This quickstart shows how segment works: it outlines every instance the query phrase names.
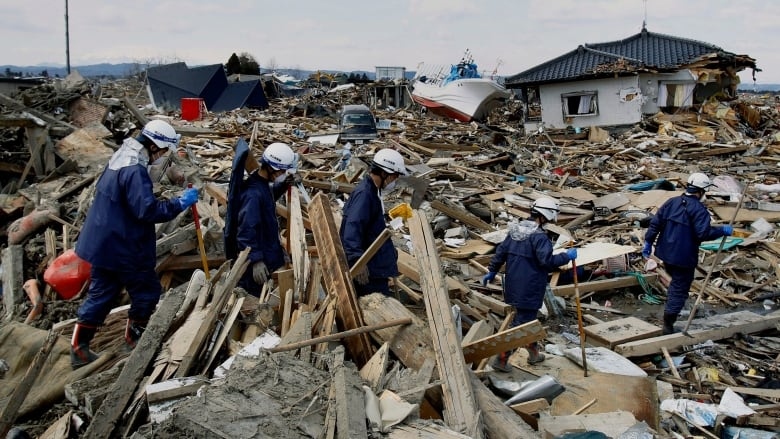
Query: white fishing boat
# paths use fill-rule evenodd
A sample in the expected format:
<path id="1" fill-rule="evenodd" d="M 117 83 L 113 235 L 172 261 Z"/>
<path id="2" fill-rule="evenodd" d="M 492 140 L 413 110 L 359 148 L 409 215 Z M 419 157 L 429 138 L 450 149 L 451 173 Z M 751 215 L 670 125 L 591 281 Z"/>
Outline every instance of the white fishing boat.
<path id="1" fill-rule="evenodd" d="M 485 78 L 479 73 L 471 55 L 467 49 L 466 54 L 459 63 L 450 67 L 449 74 L 444 75 L 444 70 L 419 69 L 412 84 L 412 98 L 419 104 L 435 114 L 465 122 L 469 122 L 473 120 L 484 120 L 491 111 L 505 102 L 510 96 L 510 92 L 492 78 Z"/>

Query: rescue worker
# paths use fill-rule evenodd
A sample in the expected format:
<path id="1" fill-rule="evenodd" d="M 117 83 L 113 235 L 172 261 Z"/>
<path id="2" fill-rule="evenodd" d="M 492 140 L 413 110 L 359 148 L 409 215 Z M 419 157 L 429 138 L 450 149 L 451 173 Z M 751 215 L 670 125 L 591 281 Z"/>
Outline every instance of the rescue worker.
<path id="1" fill-rule="evenodd" d="M 258 169 L 243 180 L 244 163 L 249 152 L 247 144 L 243 142 L 237 147 L 228 199 L 228 214 L 226 219 L 225 234 L 226 257 L 233 259 L 246 248 L 251 248 L 248 258 L 249 266 L 240 280 L 238 284 L 254 297 L 260 297 L 263 286 L 273 272 L 285 265 L 285 252 L 281 245 L 278 220 L 276 214 L 276 199 L 283 195 L 295 174 L 297 156 L 286 143 L 271 143 L 263 152 Z"/>
<path id="2" fill-rule="evenodd" d="M 516 312 L 511 326 L 518 326 L 536 319 L 538 311 L 542 305 L 549 273 L 577 257 L 577 250 L 573 248 L 554 255 L 552 242 L 543 228 L 546 223 L 557 221 L 559 206 L 555 200 L 544 197 L 533 202 L 529 218 L 518 222 L 509 223 L 507 238 L 497 247 L 496 252 L 488 266 L 489 271 L 482 279 L 483 286 L 493 281 L 501 267 L 506 264 L 506 272 L 503 284 L 505 302 L 513 306 Z M 544 361 L 545 355 L 539 352 L 539 345 L 534 342 L 527 346 L 529 364 L 533 365 Z M 512 352 L 508 351 L 498 355 L 491 365 L 494 369 L 506 372 L 510 371 L 508 359 Z"/>
<path id="3" fill-rule="evenodd" d="M 98 357 L 88 347 L 98 327 L 102 325 L 114 302 L 125 287 L 131 301 L 125 333 L 125 343 L 132 350 L 140 337 L 161 296 L 162 287 L 155 271 L 156 255 L 156 243 L 155 224 L 171 220 L 198 200 L 198 189 L 187 188 L 179 199 L 159 200 L 154 197 L 153 185 L 148 172 L 148 166 L 169 151 L 177 147 L 180 137 L 168 122 L 153 120 L 146 124 L 137 138 L 127 138 L 113 155 L 97 183 L 93 202 L 78 240 L 75 251 L 78 256 L 91 264 L 91 281 L 86 298 L 78 310 L 78 321 L 73 332 L 71 347 L 71 363 L 74 370 L 93 361 Z"/>
<path id="4" fill-rule="evenodd" d="M 399 176 L 407 174 L 404 159 L 398 151 L 386 148 L 375 153 L 369 173 L 353 191 L 343 209 L 343 216 L 340 231 L 340 237 L 350 268 L 359 259 L 386 227 L 382 197 L 391 192 L 396 186 Z M 391 240 L 387 240 L 361 271 L 353 278 L 356 292 L 359 296 L 377 292 L 389 295 L 388 278 L 398 276 L 397 259 L 397 252 Z"/>
<path id="5" fill-rule="evenodd" d="M 674 325 L 687 300 L 698 262 L 698 250 L 702 242 L 733 234 L 733 228 L 729 225 L 718 227 L 711 226 L 710 215 L 702 201 L 707 190 L 711 184 L 709 178 L 704 173 L 694 173 L 689 176 L 685 193 L 680 196 L 669 199 L 659 208 L 658 212 L 651 220 L 645 236 L 645 241 L 642 254 L 645 258 L 650 258 L 655 244 L 655 255 L 664 262 L 665 270 L 671 276 L 663 318 L 663 334 L 671 334 L 675 332 Z"/>

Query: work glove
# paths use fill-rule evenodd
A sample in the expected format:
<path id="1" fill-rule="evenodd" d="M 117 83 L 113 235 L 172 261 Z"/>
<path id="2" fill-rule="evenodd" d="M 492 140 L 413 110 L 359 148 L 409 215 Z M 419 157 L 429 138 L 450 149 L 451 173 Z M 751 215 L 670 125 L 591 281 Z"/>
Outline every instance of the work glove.
<path id="1" fill-rule="evenodd" d="M 252 273 L 254 281 L 258 284 L 262 285 L 267 281 L 269 276 L 269 272 L 267 267 L 263 261 L 259 261 L 253 264 Z"/>
<path id="2" fill-rule="evenodd" d="M 566 249 L 566 253 L 569 258 L 570 261 L 572 261 L 576 259 L 577 257 L 577 249 L 575 248 L 571 248 L 567 250 Z"/>
<path id="3" fill-rule="evenodd" d="M 286 176 L 284 182 L 288 185 L 296 185 L 302 182 L 302 178 L 298 172 L 294 169 L 289 169 L 291 170 L 287 170 Z"/>
<path id="4" fill-rule="evenodd" d="M 179 203 L 183 210 L 186 209 L 198 201 L 198 189 L 194 188 L 186 188 L 183 193 L 182 196 L 177 199 Z"/>
<path id="5" fill-rule="evenodd" d="M 642 255 L 645 259 L 650 258 L 652 251 L 652 245 L 649 241 L 645 241 L 642 251 Z"/>
<path id="6" fill-rule="evenodd" d="M 359 272 L 358 271 L 354 277 L 355 282 L 361 285 L 365 285 L 368 284 L 369 280 L 369 271 L 367 266 L 364 266 Z"/>
<path id="7" fill-rule="evenodd" d="M 733 227 L 730 225 L 725 225 L 721 227 L 724 234 L 724 236 L 732 236 L 733 234 Z"/>
<path id="8" fill-rule="evenodd" d="M 482 285 L 485 286 L 494 280 L 497 274 L 496 272 L 488 272 L 482 279 Z"/>

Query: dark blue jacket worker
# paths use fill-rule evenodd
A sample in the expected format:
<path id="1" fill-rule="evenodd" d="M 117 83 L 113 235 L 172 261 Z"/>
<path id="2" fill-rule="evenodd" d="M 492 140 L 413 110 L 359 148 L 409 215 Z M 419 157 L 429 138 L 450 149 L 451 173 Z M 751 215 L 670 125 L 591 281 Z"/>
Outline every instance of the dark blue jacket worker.
<path id="1" fill-rule="evenodd" d="M 155 198 L 147 167 L 170 149 L 175 149 L 180 137 L 170 125 L 162 121 L 154 120 L 146 124 L 137 138 L 128 138 L 113 155 L 97 183 L 94 199 L 76 246 L 77 255 L 91 264 L 91 281 L 87 297 L 78 310 L 78 321 L 72 334 L 71 361 L 74 369 L 93 361 L 97 356 L 88 348 L 97 328 L 102 325 L 115 299 L 125 287 L 130 297 L 131 303 L 124 339 L 130 348 L 134 347 L 159 300 L 162 287 L 155 271 L 156 253 L 155 224 L 169 221 L 198 200 L 198 190 L 193 188 L 187 189 L 179 199 L 159 200 Z"/>
<path id="2" fill-rule="evenodd" d="M 407 175 L 404 160 L 400 153 L 392 149 L 381 149 L 375 154 L 369 174 L 353 191 L 343 209 L 343 216 L 340 231 L 340 237 L 350 268 L 360 258 L 386 227 L 382 197 L 393 190 L 400 175 Z M 397 252 L 391 240 L 387 240 L 369 261 L 364 269 L 357 273 L 354 279 L 356 294 L 363 295 L 378 292 L 389 295 L 388 279 L 398 275 L 397 260 Z"/>
<path id="3" fill-rule="evenodd" d="M 247 248 L 251 249 L 248 258 L 250 269 L 246 270 L 238 284 L 250 294 L 259 298 L 264 283 L 268 280 L 270 274 L 283 266 L 285 262 L 285 253 L 280 240 L 278 220 L 276 214 L 276 199 L 283 194 L 290 177 L 295 171 L 297 156 L 288 145 L 281 143 L 273 143 L 265 149 L 260 161 L 260 167 L 244 181 L 231 182 L 231 186 L 240 185 L 239 190 L 232 186 L 229 191 L 228 210 L 231 219 L 226 222 L 225 236 L 226 254 L 229 259 L 235 258 L 237 254 Z M 237 170 L 234 165 L 233 173 L 243 174 L 243 165 Z"/>
<path id="4" fill-rule="evenodd" d="M 549 198 L 540 198 L 533 203 L 530 218 L 517 223 L 510 223 L 507 237 L 498 247 L 488 267 L 489 273 L 482 278 L 484 285 L 493 280 L 501 267 L 506 264 L 506 273 L 503 284 L 505 302 L 515 307 L 516 313 L 511 325 L 516 326 L 535 320 L 539 309 L 541 308 L 550 272 L 576 258 L 577 253 L 576 249 L 570 249 L 563 253 L 553 254 L 552 242 L 542 227 L 548 221 L 556 222 L 559 209 L 557 202 Z M 537 343 L 532 343 L 526 347 L 529 353 L 528 364 L 535 364 L 544 360 L 544 354 L 540 353 Z M 510 353 L 504 353 L 492 364 L 495 369 L 509 371 L 507 360 Z"/>
<path id="5" fill-rule="evenodd" d="M 709 178 L 704 173 L 693 173 L 689 178 L 685 194 L 667 200 L 661 207 L 651 221 L 645 236 L 645 244 L 643 248 L 643 257 L 649 258 L 655 245 L 655 255 L 664 262 L 665 268 L 671 277 L 664 313 L 663 334 L 670 334 L 674 332 L 674 323 L 688 298 L 690 287 L 693 281 L 698 259 L 699 246 L 702 242 L 732 235 L 733 230 L 730 225 L 719 227 L 711 226 L 710 214 L 701 201 L 707 189 L 711 184 Z"/>

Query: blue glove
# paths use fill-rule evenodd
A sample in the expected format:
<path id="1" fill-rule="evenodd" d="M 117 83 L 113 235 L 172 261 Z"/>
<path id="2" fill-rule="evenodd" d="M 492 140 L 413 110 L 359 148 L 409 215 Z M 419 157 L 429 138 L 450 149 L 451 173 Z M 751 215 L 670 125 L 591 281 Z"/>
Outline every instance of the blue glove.
<path id="1" fill-rule="evenodd" d="M 566 251 L 567 256 L 568 256 L 570 261 L 575 260 L 577 257 L 577 249 L 575 248 L 571 248 Z"/>
<path id="2" fill-rule="evenodd" d="M 482 282 L 482 284 L 486 286 L 486 285 L 494 280 L 497 274 L 496 272 L 489 272 L 483 277 Z"/>
<path id="3" fill-rule="evenodd" d="M 198 201 L 198 189 L 194 188 L 188 188 L 183 192 L 182 196 L 177 199 L 181 206 L 183 210 L 186 209 Z"/>
<path id="4" fill-rule="evenodd" d="M 732 236 L 733 232 L 733 227 L 730 225 L 725 225 L 721 227 L 724 234 L 724 236 Z"/>
<path id="5" fill-rule="evenodd" d="M 645 241 L 645 243 L 642 250 L 642 255 L 645 259 L 650 258 L 652 251 L 652 245 L 649 241 Z"/>

